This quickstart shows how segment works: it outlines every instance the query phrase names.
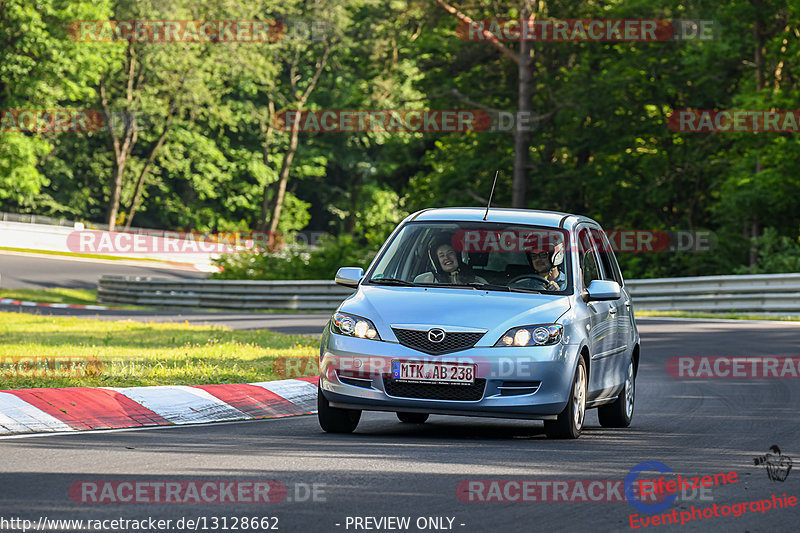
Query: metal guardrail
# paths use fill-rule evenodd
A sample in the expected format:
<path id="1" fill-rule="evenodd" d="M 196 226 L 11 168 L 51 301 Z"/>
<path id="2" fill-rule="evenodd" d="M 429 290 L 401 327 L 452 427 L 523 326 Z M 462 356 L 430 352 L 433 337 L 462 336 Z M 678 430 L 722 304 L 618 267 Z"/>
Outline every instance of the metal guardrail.
<path id="1" fill-rule="evenodd" d="M 317 311 L 333 311 L 353 290 L 325 280 L 277 281 L 186 280 L 178 281 L 152 278 L 103 276 L 99 281 L 98 302 L 105 304 L 117 304 L 234 309 L 283 309 Z M 712 276 L 639 280 L 628 280 L 625 285 L 632 293 L 635 310 L 669 310 L 722 312 L 800 313 L 800 274 L 773 274 L 769 275 Z"/>
<path id="2" fill-rule="evenodd" d="M 800 313 L 800 273 L 786 274 L 711 276 L 651 279 L 647 280 L 630 280 L 625 283 L 632 295 L 635 309 L 642 310 L 667 310 L 723 312 L 796 313 Z"/>
<path id="3" fill-rule="evenodd" d="M 179 281 L 153 278 L 103 276 L 98 283 L 98 301 L 107 304 L 121 304 L 155 306 L 236 309 L 283 309 L 317 311 L 331 311 L 336 309 L 340 302 L 355 291 L 326 280 L 272 281 L 190 280 Z"/>

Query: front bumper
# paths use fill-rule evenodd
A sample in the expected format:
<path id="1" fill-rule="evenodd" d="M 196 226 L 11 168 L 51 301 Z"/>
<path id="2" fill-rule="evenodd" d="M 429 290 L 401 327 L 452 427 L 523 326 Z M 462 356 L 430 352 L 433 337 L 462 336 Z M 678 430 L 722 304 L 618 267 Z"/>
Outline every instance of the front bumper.
<path id="1" fill-rule="evenodd" d="M 580 346 L 564 344 L 538 347 L 477 347 L 445 355 L 432 356 L 393 342 L 367 340 L 333 334 L 328 330 L 322 340 L 320 359 L 320 385 L 323 394 L 333 407 L 381 411 L 404 411 L 454 415 L 533 419 L 552 419 L 565 408 L 568 399 Z M 438 399 L 424 392 L 431 387 L 411 387 L 417 397 L 408 397 L 409 387 L 397 387 L 392 378 L 391 363 L 397 361 L 434 361 L 475 364 L 476 384 L 485 379 L 485 385 L 468 399 Z M 450 388 L 464 385 L 439 385 L 447 390 L 446 396 L 451 397 Z"/>

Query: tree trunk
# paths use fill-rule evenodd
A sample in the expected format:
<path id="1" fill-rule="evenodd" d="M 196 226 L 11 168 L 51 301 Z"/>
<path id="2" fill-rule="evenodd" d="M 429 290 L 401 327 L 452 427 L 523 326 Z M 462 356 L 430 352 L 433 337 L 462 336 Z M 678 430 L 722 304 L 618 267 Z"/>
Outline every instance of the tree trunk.
<path id="1" fill-rule="evenodd" d="M 271 137 L 274 131 L 273 122 L 275 115 L 274 100 L 270 97 L 268 104 L 268 108 L 269 112 L 262 153 L 262 160 L 264 165 L 268 167 L 270 166 L 269 150 L 271 141 Z M 265 182 L 262 194 L 262 200 L 261 213 L 257 227 L 260 230 L 267 230 L 267 225 L 268 217 L 271 210 L 269 198 L 269 193 L 271 184 Z"/>
<path id="2" fill-rule="evenodd" d="M 119 211 L 122 184 L 122 180 L 126 161 L 124 157 L 120 160 L 115 158 L 113 177 L 111 183 L 111 193 L 107 213 L 107 223 L 109 231 L 114 231 Z"/>
<path id="3" fill-rule="evenodd" d="M 531 45 L 529 41 L 521 40 L 520 45 L 518 69 L 518 111 L 514 134 L 514 163 L 512 189 L 512 207 L 523 208 L 527 207 L 527 190 L 530 161 L 529 149 L 531 140 L 531 133 L 528 127 L 520 127 L 520 117 L 526 117 L 526 125 L 528 117 L 532 117 L 532 88 L 533 84 L 532 63 L 530 55 Z"/>
<path id="4" fill-rule="evenodd" d="M 130 205 L 129 210 L 124 229 L 126 230 L 130 229 L 134 217 L 139 205 L 144 186 L 144 182 L 155 159 L 158 152 L 165 142 L 172 121 L 176 112 L 178 103 L 176 94 L 170 101 L 163 129 L 157 141 L 151 150 L 145 163 L 138 177 L 133 198 Z M 182 90 L 186 77 L 186 73 L 181 80 L 177 91 L 178 93 Z"/>
<path id="5" fill-rule="evenodd" d="M 531 132 L 527 129 L 529 122 L 532 118 L 533 62 L 531 55 L 532 48 L 531 42 L 520 38 L 520 46 L 519 51 L 516 55 L 490 32 L 484 28 L 482 37 L 487 42 L 518 64 L 518 113 L 515 120 L 514 143 L 514 163 L 512 187 L 512 207 L 527 207 L 527 189 L 530 165 L 530 157 L 529 153 L 531 137 Z M 434 0 L 436 4 L 468 27 L 473 23 L 472 19 L 452 6 L 441 0 Z M 526 0 L 522 8 L 522 21 L 533 17 L 533 2 Z M 525 116 L 526 130 L 520 127 L 519 118 Z"/>
<path id="6" fill-rule="evenodd" d="M 764 88 L 764 77 L 763 70 L 764 59 L 763 55 L 764 37 L 760 20 L 756 18 L 753 29 L 755 41 L 754 61 L 755 65 L 756 89 L 758 93 Z M 750 240 L 749 263 L 750 267 L 755 267 L 758 259 L 758 247 L 755 239 L 760 235 L 760 230 L 758 218 L 757 214 L 751 214 Z M 762 6 L 760 0 L 751 0 L 752 5 L 757 9 L 757 17 L 760 16 Z M 762 169 L 760 156 L 756 154 L 755 169 L 755 174 L 760 173 Z"/>
<path id="7" fill-rule="evenodd" d="M 154 146 L 151 150 L 147 160 L 141 171 L 137 181 L 133 198 L 129 208 L 129 212 L 126 219 L 124 230 L 129 230 L 138 207 L 144 186 L 144 182 L 146 177 L 159 149 L 163 146 L 168 132 L 169 123 L 167 123 L 159 138 Z"/>
<path id="8" fill-rule="evenodd" d="M 284 199 L 289 175 L 293 159 L 297 150 L 299 138 L 299 118 L 293 124 L 289 147 L 282 163 L 279 180 L 278 187 L 275 198 L 273 210 L 268 231 L 270 236 L 276 235 L 276 233 Z"/>
<path id="9" fill-rule="evenodd" d="M 114 231 L 119 210 L 123 177 L 128 157 L 133 150 L 138 138 L 138 129 L 136 124 L 135 115 L 131 115 L 131 121 L 126 121 L 122 143 L 116 133 L 112 124 L 111 117 L 105 85 L 105 79 L 101 76 L 99 86 L 100 100 L 114 153 L 113 177 L 110 183 L 110 194 L 107 212 L 107 222 L 109 231 Z M 136 68 L 136 54 L 132 41 L 128 47 L 128 72 L 126 94 L 127 111 L 131 110 L 135 88 L 134 75 Z"/>
<path id="10" fill-rule="evenodd" d="M 300 116 L 308 99 L 315 88 L 326 65 L 333 43 L 328 42 L 319 61 L 315 64 L 315 71 L 305 89 L 298 99 L 297 108 L 298 118 L 293 123 L 289 147 L 282 163 L 277 190 L 274 201 L 269 227 L 270 236 L 275 236 L 285 196 L 287 184 L 292 163 L 298 147 L 300 122 Z M 290 67 L 290 74 L 292 94 L 297 95 L 296 79 L 297 80 L 296 70 L 298 55 Z M 262 205 L 263 211 L 267 200 L 267 186 L 265 186 L 264 197 Z"/>

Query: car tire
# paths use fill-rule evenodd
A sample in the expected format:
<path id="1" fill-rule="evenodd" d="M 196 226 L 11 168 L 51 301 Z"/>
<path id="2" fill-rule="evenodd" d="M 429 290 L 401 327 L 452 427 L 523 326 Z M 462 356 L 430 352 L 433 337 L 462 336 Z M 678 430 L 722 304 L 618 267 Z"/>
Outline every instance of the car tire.
<path id="1" fill-rule="evenodd" d="M 324 396 L 321 389 L 318 389 L 317 410 L 319 424 L 325 432 L 334 433 L 352 433 L 356 428 L 360 420 L 361 414 L 361 410 L 346 409 L 331 407 L 328 401 Z"/>
<path id="2" fill-rule="evenodd" d="M 426 422 L 430 415 L 426 413 L 406 412 L 397 412 L 396 415 L 399 420 L 404 423 L 417 424 L 421 424 Z"/>
<path id="3" fill-rule="evenodd" d="M 631 424 L 635 400 L 635 379 L 636 375 L 633 358 L 631 359 L 627 367 L 624 389 L 618 398 L 612 403 L 598 407 L 598 418 L 601 426 L 611 428 L 622 428 L 627 427 Z"/>
<path id="4" fill-rule="evenodd" d="M 570 390 L 569 399 L 565 408 L 558 416 L 557 420 L 544 420 L 545 433 L 549 438 L 560 439 L 576 439 L 580 436 L 585 417 L 586 405 L 587 373 L 584 359 L 580 356 Z"/>

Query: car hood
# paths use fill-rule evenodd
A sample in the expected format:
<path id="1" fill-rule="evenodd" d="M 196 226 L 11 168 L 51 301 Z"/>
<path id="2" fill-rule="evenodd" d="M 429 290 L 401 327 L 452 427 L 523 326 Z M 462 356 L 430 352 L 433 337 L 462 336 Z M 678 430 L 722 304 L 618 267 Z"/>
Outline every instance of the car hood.
<path id="1" fill-rule="evenodd" d="M 375 324 L 381 337 L 385 340 L 396 340 L 390 327 L 400 325 L 415 325 L 429 327 L 452 327 L 489 331 L 477 345 L 492 345 L 509 328 L 542 323 L 552 323 L 570 308 L 570 297 L 561 295 L 514 293 L 455 288 L 391 287 L 379 287 L 362 284 L 354 295 L 343 302 L 339 310 L 369 319 Z"/>

